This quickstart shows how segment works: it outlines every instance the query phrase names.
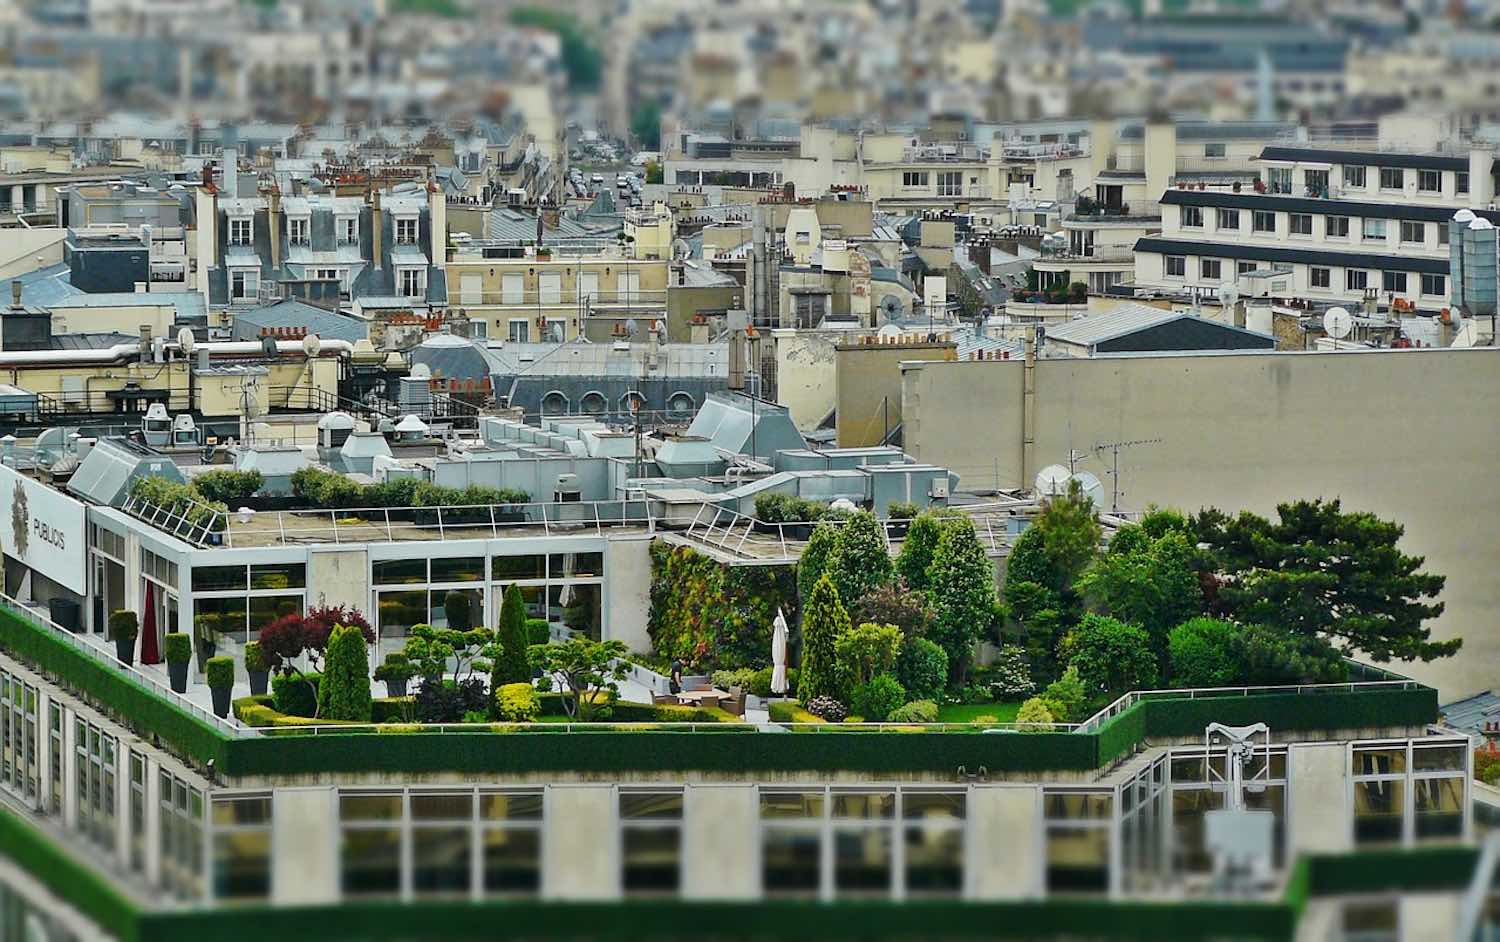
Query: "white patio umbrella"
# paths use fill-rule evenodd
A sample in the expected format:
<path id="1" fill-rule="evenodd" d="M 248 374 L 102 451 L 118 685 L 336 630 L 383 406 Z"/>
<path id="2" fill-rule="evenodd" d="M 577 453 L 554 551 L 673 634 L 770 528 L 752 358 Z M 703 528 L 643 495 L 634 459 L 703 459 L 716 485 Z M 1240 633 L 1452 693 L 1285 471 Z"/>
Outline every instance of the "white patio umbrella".
<path id="1" fill-rule="evenodd" d="M 771 683 L 771 691 L 778 695 L 784 695 L 787 691 L 787 671 L 786 667 L 788 636 L 788 625 L 779 606 L 774 625 L 772 644 L 773 668 Z"/>

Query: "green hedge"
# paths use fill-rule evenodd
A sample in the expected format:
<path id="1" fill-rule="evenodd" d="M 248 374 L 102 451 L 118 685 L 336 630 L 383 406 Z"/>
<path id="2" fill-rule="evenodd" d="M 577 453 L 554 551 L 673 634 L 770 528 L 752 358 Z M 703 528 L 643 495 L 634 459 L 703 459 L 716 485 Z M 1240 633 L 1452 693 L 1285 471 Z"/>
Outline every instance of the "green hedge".
<path id="1" fill-rule="evenodd" d="M 1145 737 L 1154 738 L 1201 736 L 1210 722 L 1241 725 L 1264 721 L 1273 731 L 1347 730 L 1372 727 L 1421 726 L 1438 720 L 1438 692 L 1429 686 L 1406 689 L 1393 689 L 1296 694 L 1292 693 L 1145 700 Z"/>
<path id="2" fill-rule="evenodd" d="M 65 686 L 77 691 L 122 724 L 148 739 L 154 735 L 184 756 L 205 764 L 212 759 L 219 768 L 225 768 L 232 741 L 216 728 L 125 673 L 104 651 L 83 652 L 64 642 L 52 632 L 8 610 L 0 608 L 0 649 L 58 680 Z"/>
<path id="3" fill-rule="evenodd" d="M 30 823 L 6 807 L 0 804 L 0 853 L 57 896 L 68 901 L 83 914 L 125 942 L 131 942 L 142 937 L 137 933 L 136 920 L 139 914 L 135 905 L 118 890 L 113 881 L 91 866 L 78 859 Z"/>
<path id="4" fill-rule="evenodd" d="M 1312 855 L 1298 862 L 1307 872 L 1305 893 L 1313 897 L 1392 892 L 1406 893 L 1460 890 L 1468 886 L 1473 877 L 1478 858 L 1478 848 L 1452 845 L 1420 848 L 1372 850 L 1340 855 Z M 1287 894 L 1289 898 L 1298 887 L 1291 885 Z"/>
<path id="5" fill-rule="evenodd" d="M 1099 765 L 1107 765 L 1132 754 L 1146 738 L 1147 715 L 1147 703 L 1136 703 L 1121 714 L 1102 726 L 1097 735 Z"/>

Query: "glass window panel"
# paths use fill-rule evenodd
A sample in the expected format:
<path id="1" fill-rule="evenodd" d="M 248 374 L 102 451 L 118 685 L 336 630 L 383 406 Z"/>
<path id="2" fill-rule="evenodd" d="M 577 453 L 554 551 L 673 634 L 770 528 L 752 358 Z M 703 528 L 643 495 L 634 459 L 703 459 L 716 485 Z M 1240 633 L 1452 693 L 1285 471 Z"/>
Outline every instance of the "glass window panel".
<path id="1" fill-rule="evenodd" d="M 1109 829 L 1098 827 L 1049 827 L 1047 833 L 1046 882 L 1048 893 L 1106 893 L 1109 886 Z"/>
<path id="2" fill-rule="evenodd" d="M 243 590 L 247 587 L 246 566 L 216 566 L 196 567 L 192 568 L 192 587 L 195 592 L 210 591 Z"/>
<path id="3" fill-rule="evenodd" d="M 602 553 L 568 553 L 566 554 L 553 554 L 549 557 L 550 575 L 551 580 L 602 576 Z"/>
<path id="4" fill-rule="evenodd" d="M 778 827 L 766 829 L 763 836 L 762 872 L 764 891 L 767 896 L 811 897 L 818 895 L 821 879 L 821 838 L 819 828 L 794 828 Z"/>
<path id="5" fill-rule="evenodd" d="M 549 610 L 546 616 L 549 621 L 561 621 L 570 628 L 596 640 L 601 639 L 601 585 L 569 583 L 560 585 L 554 582 L 548 588 Z"/>
<path id="6" fill-rule="evenodd" d="M 404 639 L 414 625 L 426 623 L 429 616 L 428 601 L 429 592 L 425 589 L 402 591 L 386 591 L 378 594 L 377 616 L 378 620 L 378 638 L 383 641 Z"/>
<path id="7" fill-rule="evenodd" d="M 893 818 L 895 813 L 895 795 L 889 791 L 877 793 L 834 793 L 832 811 L 834 817 L 863 819 L 876 818 Z"/>
<path id="8" fill-rule="evenodd" d="M 230 598 L 196 598 L 194 604 L 195 618 L 204 620 L 205 624 L 217 633 L 243 639 L 247 628 L 246 617 L 246 603 L 243 595 Z"/>
<path id="9" fill-rule="evenodd" d="M 470 889 L 472 828 L 466 825 L 459 827 L 415 827 L 412 832 L 413 888 L 417 895 L 443 895 L 468 894 Z"/>
<path id="10" fill-rule="evenodd" d="M 514 893 L 535 894 L 540 887 L 541 832 L 534 828 L 486 828 L 482 835 L 482 846 L 484 890 L 488 893 Z"/>
<path id="11" fill-rule="evenodd" d="M 342 887 L 344 894 L 352 896 L 395 895 L 400 892 L 401 844 L 400 829 L 393 828 L 344 829 L 342 852 Z"/>
<path id="12" fill-rule="evenodd" d="M 546 557 L 542 555 L 521 555 L 519 556 L 497 556 L 492 559 L 491 579 L 498 581 L 521 579 L 546 579 Z"/>
<path id="13" fill-rule="evenodd" d="M 270 896 L 271 836 L 268 830 L 217 833 L 214 838 L 212 866 L 212 878 L 215 897 L 221 899 L 266 899 Z"/>
<path id="14" fill-rule="evenodd" d="M 1406 748 L 1402 746 L 1355 749 L 1353 756 L 1353 774 L 1357 776 L 1378 775 L 1401 773 L 1406 771 Z"/>
<path id="15" fill-rule="evenodd" d="M 1081 820 L 1104 819 L 1111 817 L 1112 793 L 1078 792 L 1047 792 L 1044 799 L 1045 805 L 1045 817 L 1049 820 Z"/>
<path id="16" fill-rule="evenodd" d="M 960 792 L 906 792 L 902 794 L 903 817 L 908 820 L 916 819 L 937 820 L 963 820 L 965 813 L 965 794 Z"/>
<path id="17" fill-rule="evenodd" d="M 304 563 L 253 565 L 250 570 L 251 588 L 261 590 L 300 588 L 306 588 L 306 567 Z"/>
<path id="18" fill-rule="evenodd" d="M 257 634 L 262 628 L 281 617 L 290 614 L 302 614 L 304 598 L 300 595 L 252 597 L 248 600 L 250 630 Z"/>
<path id="19" fill-rule="evenodd" d="M 682 816 L 683 797 L 680 792 L 651 793 L 623 792 L 620 796 L 620 815 L 622 819 L 631 820 L 647 819 L 652 820 L 680 820 Z"/>
<path id="20" fill-rule="evenodd" d="M 402 814 L 402 796 L 398 794 L 346 794 L 340 796 L 340 818 L 343 822 L 400 820 Z"/>
<path id="21" fill-rule="evenodd" d="M 426 584 L 427 579 L 427 559 L 382 560 L 373 564 L 373 577 L 376 585 Z"/>
<path id="22" fill-rule="evenodd" d="M 1363 940 L 1372 939 L 1396 939 L 1399 928 L 1399 904 L 1395 899 L 1369 902 L 1349 902 L 1344 904 L 1341 919 L 1343 931 L 1346 937 Z"/>
<path id="23" fill-rule="evenodd" d="M 1417 840 L 1430 839 L 1460 838 L 1463 831 L 1463 804 L 1464 782 L 1461 778 L 1419 779 L 1413 782 L 1413 794 L 1415 817 L 1414 826 Z"/>
<path id="24" fill-rule="evenodd" d="M 484 619 L 484 597 L 482 588 L 466 589 L 434 590 L 430 593 L 428 623 L 434 627 L 467 629 L 483 625 Z M 447 598 L 451 595 L 467 596 L 469 603 L 469 625 L 450 625 L 447 608 Z"/>
<path id="25" fill-rule="evenodd" d="M 1354 782 L 1354 828 L 1356 844 L 1399 843 L 1403 837 L 1404 803 L 1404 782 L 1397 780 L 1374 782 Z"/>
<path id="26" fill-rule="evenodd" d="M 413 820 L 428 820 L 467 821 L 471 819 L 473 811 L 473 796 L 466 792 L 433 794 L 413 793 L 410 797 L 410 812 Z"/>
<path id="27" fill-rule="evenodd" d="M 212 803 L 214 824 L 218 827 L 269 825 L 271 818 L 271 799 L 267 797 L 219 799 Z"/>
<path id="28" fill-rule="evenodd" d="M 845 827 L 834 830 L 834 884 L 836 893 L 841 896 L 885 896 L 891 892 L 892 851 L 890 830 L 885 827 L 870 827 L 854 828 Z"/>
<path id="29" fill-rule="evenodd" d="M 763 792 L 760 797 L 760 812 L 762 819 L 821 819 L 823 814 L 824 796 L 822 792 Z"/>
<path id="30" fill-rule="evenodd" d="M 958 896 L 963 889 L 963 831 L 959 828 L 938 828 L 906 827 L 905 835 L 906 888 L 909 894 L 916 895 Z"/>
<path id="31" fill-rule="evenodd" d="M 1441 771 L 1463 771 L 1465 763 L 1465 746 L 1442 746 L 1440 747 L 1414 747 L 1413 752 L 1413 769 L 1418 772 Z"/>
<path id="32" fill-rule="evenodd" d="M 681 829 L 675 826 L 662 826 L 654 827 L 635 825 L 624 828 L 622 835 L 623 866 L 622 881 L 626 894 L 662 894 L 675 893 L 680 885 Z"/>
<path id="33" fill-rule="evenodd" d="M 534 793 L 486 793 L 480 795 L 480 817 L 487 820 L 542 820 L 543 795 L 539 792 Z"/>
<path id="34" fill-rule="evenodd" d="M 431 582 L 435 584 L 457 582 L 481 582 L 485 581 L 484 568 L 484 561 L 482 557 L 455 557 L 453 558 L 435 558 L 431 560 Z"/>
<path id="35" fill-rule="evenodd" d="M 1205 815 L 1207 811 L 1222 809 L 1225 804 L 1225 794 L 1207 789 L 1179 789 L 1172 791 L 1174 869 L 1179 872 L 1202 873 L 1212 870 L 1212 860 L 1205 848 Z"/>

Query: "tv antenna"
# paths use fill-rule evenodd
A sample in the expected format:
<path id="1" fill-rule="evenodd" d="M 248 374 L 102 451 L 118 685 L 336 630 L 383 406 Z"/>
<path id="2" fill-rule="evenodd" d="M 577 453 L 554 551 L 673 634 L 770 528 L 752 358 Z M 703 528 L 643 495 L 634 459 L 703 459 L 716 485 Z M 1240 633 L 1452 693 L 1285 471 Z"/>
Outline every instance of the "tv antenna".
<path id="1" fill-rule="evenodd" d="M 1160 437 L 1150 439 L 1128 440 L 1095 444 L 1093 450 L 1095 457 L 1102 460 L 1105 452 L 1109 452 L 1111 456 L 1107 473 L 1111 478 L 1112 499 L 1110 513 L 1119 514 L 1119 499 L 1122 494 L 1120 487 L 1119 455 L 1121 450 L 1138 447 L 1159 444 L 1164 441 Z"/>

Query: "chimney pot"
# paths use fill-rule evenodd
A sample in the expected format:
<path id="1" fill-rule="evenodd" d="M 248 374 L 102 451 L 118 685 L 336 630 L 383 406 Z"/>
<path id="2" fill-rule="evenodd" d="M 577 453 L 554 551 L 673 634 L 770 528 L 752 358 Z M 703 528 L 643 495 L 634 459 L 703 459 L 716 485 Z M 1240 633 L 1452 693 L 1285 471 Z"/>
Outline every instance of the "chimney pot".
<path id="1" fill-rule="evenodd" d="M 18 279 L 11 280 L 12 307 L 19 310 L 22 306 L 23 283 Z"/>

